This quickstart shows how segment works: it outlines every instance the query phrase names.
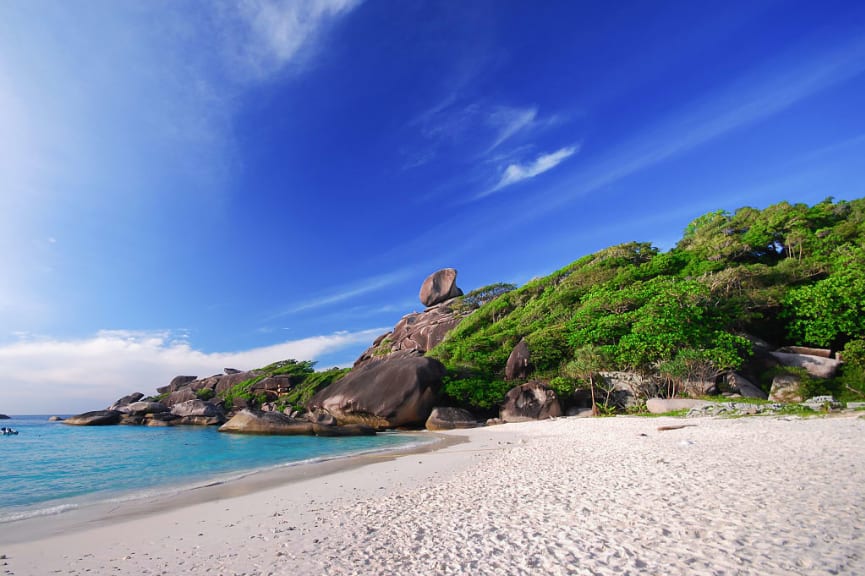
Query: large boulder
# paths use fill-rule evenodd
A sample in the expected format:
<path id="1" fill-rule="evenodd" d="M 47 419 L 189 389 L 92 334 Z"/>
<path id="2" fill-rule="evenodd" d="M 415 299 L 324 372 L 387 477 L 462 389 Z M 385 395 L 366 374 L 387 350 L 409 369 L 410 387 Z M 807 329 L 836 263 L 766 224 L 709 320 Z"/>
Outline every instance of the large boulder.
<path id="1" fill-rule="evenodd" d="M 777 352 L 786 353 L 801 354 L 821 357 L 826 358 L 832 358 L 832 351 L 829 349 L 818 348 L 798 346 L 785 346 L 777 350 Z"/>
<path id="2" fill-rule="evenodd" d="M 219 432 L 227 432 L 245 434 L 278 435 L 313 435 L 313 423 L 305 420 L 295 419 L 277 412 L 255 412 L 248 410 L 242 410 L 236 414 L 227 422 L 219 428 Z"/>
<path id="3" fill-rule="evenodd" d="M 6 420 L 11 418 L 8 415 L 4 414 L 0 414 L 0 420 Z"/>
<path id="4" fill-rule="evenodd" d="M 135 392 L 135 393 L 125 396 L 119 399 L 110 406 L 105 410 L 114 411 L 124 411 L 123 409 L 130 404 L 141 400 L 145 395 L 139 392 Z"/>
<path id="5" fill-rule="evenodd" d="M 130 415 L 141 416 L 148 414 L 166 412 L 170 409 L 164 404 L 159 402 L 139 401 L 126 405 L 122 411 Z"/>
<path id="6" fill-rule="evenodd" d="M 522 339 L 514 348 L 508 358 L 505 369 L 505 380 L 521 380 L 528 377 L 530 366 L 530 351 L 525 339 Z"/>
<path id="7" fill-rule="evenodd" d="M 64 423 L 69 425 L 84 426 L 113 425 L 119 423 L 123 415 L 121 412 L 112 410 L 101 410 L 88 412 L 67 418 Z"/>
<path id="8" fill-rule="evenodd" d="M 224 413 L 220 407 L 214 404 L 197 399 L 192 399 L 172 406 L 171 413 L 179 417 L 224 417 Z"/>
<path id="9" fill-rule="evenodd" d="M 781 373 L 774 377 L 768 399 L 773 402 L 792 403 L 799 403 L 803 401 L 801 390 L 801 379 L 798 375 Z"/>
<path id="10" fill-rule="evenodd" d="M 169 394 L 163 401 L 166 406 L 170 408 L 174 406 L 188 401 L 195 400 L 197 397 L 195 392 L 189 387 L 184 387 Z"/>
<path id="11" fill-rule="evenodd" d="M 457 271 L 452 268 L 446 268 L 438 271 L 427 277 L 421 287 L 419 295 L 420 300 L 423 305 L 429 307 L 440 303 L 463 294 L 456 284 Z"/>
<path id="12" fill-rule="evenodd" d="M 721 377 L 718 384 L 718 388 L 721 393 L 732 394 L 737 394 L 743 397 L 765 399 L 769 398 L 765 392 L 742 375 L 736 372 L 729 372 Z"/>
<path id="13" fill-rule="evenodd" d="M 364 424 L 378 429 L 398 427 L 423 426 L 433 407 L 445 372 L 444 366 L 435 359 L 423 357 L 401 357 L 367 364 L 353 370 L 341 379 L 318 392 L 307 404 L 309 411 L 323 410 L 333 415 L 340 424 Z"/>
<path id="14" fill-rule="evenodd" d="M 190 376 L 180 375 L 173 378 L 169 385 L 157 388 L 157 392 L 160 394 L 165 394 L 177 391 L 181 388 L 186 386 L 198 378 L 195 376 Z"/>
<path id="15" fill-rule="evenodd" d="M 624 409 L 639 406 L 644 399 L 658 396 L 659 389 L 656 381 L 636 373 L 635 372 L 601 372 L 599 376 L 603 377 L 603 382 L 595 384 L 610 391 L 610 401 L 617 406 Z"/>
<path id="16" fill-rule="evenodd" d="M 525 384 L 512 388 L 506 395 L 504 402 L 501 407 L 499 418 L 505 422 L 518 422 L 532 420 L 540 420 L 562 416 L 561 407 L 555 392 L 539 381 L 532 381 Z"/>
<path id="17" fill-rule="evenodd" d="M 464 409 L 451 407 L 436 407 L 432 411 L 425 425 L 426 429 L 434 431 L 473 428 L 479 425 L 477 419 L 468 411 Z"/>
<path id="18" fill-rule="evenodd" d="M 830 378 L 834 377 L 837 370 L 841 363 L 839 360 L 807 354 L 802 354 L 779 352 L 772 352 L 771 354 L 782 366 L 803 368 L 812 376 L 822 378 Z"/>

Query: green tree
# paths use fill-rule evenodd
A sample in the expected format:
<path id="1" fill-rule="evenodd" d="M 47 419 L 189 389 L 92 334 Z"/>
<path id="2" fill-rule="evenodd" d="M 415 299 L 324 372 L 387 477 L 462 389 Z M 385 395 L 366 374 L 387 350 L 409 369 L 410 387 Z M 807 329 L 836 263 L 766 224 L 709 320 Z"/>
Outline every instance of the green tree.
<path id="1" fill-rule="evenodd" d="M 801 286 L 790 290 L 784 300 L 783 316 L 789 320 L 788 331 L 790 338 L 799 343 L 821 346 L 840 346 L 848 340 L 865 337 L 865 250 L 861 247 L 848 247 L 837 256 L 829 276 L 812 284 Z"/>
<path id="2" fill-rule="evenodd" d="M 564 371 L 565 375 L 569 377 L 588 381 L 590 388 L 592 407 L 592 414 L 596 417 L 599 413 L 596 397 L 596 390 L 595 381 L 599 372 L 610 367 L 610 361 L 604 349 L 591 345 L 587 345 L 577 349 L 574 354 L 574 359 L 566 365 Z"/>

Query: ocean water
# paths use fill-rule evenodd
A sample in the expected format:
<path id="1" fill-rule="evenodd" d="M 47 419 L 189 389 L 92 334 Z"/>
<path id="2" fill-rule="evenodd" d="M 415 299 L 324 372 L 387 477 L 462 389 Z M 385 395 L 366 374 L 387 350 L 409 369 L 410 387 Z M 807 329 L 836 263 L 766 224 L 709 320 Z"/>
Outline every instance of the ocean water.
<path id="1" fill-rule="evenodd" d="M 172 493 L 219 481 L 229 481 L 256 471 L 301 464 L 363 453 L 396 449 L 424 442 L 415 435 L 387 433 L 370 436 L 326 438 L 299 436 L 253 436 L 218 433 L 214 427 L 171 427 L 111 426 L 81 427 L 49 422 L 47 416 L 23 416 L 0 421 L 0 426 L 13 428 L 19 431 L 18 436 L 0 436 L 0 523 L 36 516 L 55 514 L 91 503 L 110 500 L 120 501 Z"/>

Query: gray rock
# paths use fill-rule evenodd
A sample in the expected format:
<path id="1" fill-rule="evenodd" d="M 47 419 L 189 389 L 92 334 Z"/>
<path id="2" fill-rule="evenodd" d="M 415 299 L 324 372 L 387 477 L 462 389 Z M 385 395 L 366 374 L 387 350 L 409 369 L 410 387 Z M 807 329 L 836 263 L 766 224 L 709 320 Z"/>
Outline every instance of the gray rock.
<path id="1" fill-rule="evenodd" d="M 832 410 L 841 408 L 841 404 L 835 400 L 833 396 L 816 396 L 808 399 L 801 403 L 804 406 L 813 410 L 818 411 L 826 409 Z"/>
<path id="2" fill-rule="evenodd" d="M 144 397 L 144 394 L 138 392 L 125 396 L 119 399 L 106 410 L 120 411 L 123 412 L 125 407 L 132 403 L 136 402 L 140 400 Z"/>
<path id="3" fill-rule="evenodd" d="M 170 408 L 178 404 L 197 399 L 196 392 L 189 386 L 185 387 L 170 393 L 163 401 L 166 406 Z"/>
<path id="4" fill-rule="evenodd" d="M 224 418 L 224 414 L 221 408 L 214 404 L 197 399 L 193 399 L 173 406 L 170 411 L 176 416 L 187 417 Z"/>
<path id="5" fill-rule="evenodd" d="M 82 426 L 115 425 L 119 423 L 122 416 L 121 412 L 110 410 L 102 410 L 88 412 L 67 418 L 63 424 Z"/>
<path id="6" fill-rule="evenodd" d="M 195 376 L 190 376 L 180 375 L 182 376 L 177 376 L 166 386 L 157 388 L 157 392 L 160 394 L 167 394 L 178 390 L 188 385 L 198 378 Z"/>
<path id="7" fill-rule="evenodd" d="M 530 369 L 530 363 L 531 357 L 528 345 L 523 338 L 514 348 L 508 358 L 505 369 L 505 380 L 522 380 L 528 377 Z"/>
<path id="8" fill-rule="evenodd" d="M 801 385 L 801 381 L 800 377 L 794 374 L 779 374 L 774 377 L 768 399 L 773 402 L 794 403 L 799 403 L 803 401 L 800 391 Z"/>
<path id="9" fill-rule="evenodd" d="M 709 402 L 695 399 L 675 398 L 651 398 L 646 401 L 646 406 L 648 411 L 653 414 L 664 414 L 672 411 L 685 410 L 690 410 L 696 407 L 700 407 L 709 404 Z"/>
<path id="10" fill-rule="evenodd" d="M 236 414 L 227 422 L 219 428 L 219 432 L 227 432 L 245 434 L 278 435 L 314 435 L 313 423 L 305 420 L 297 420 L 277 412 L 254 412 L 247 410 L 242 410 Z"/>
<path id="11" fill-rule="evenodd" d="M 337 421 L 335 417 L 326 411 L 320 410 L 306 413 L 305 419 L 313 423 L 331 426 L 337 425 Z M 292 411 L 289 415 L 291 417 L 296 417 L 296 412 Z"/>
<path id="12" fill-rule="evenodd" d="M 772 357 L 779 361 L 782 366 L 803 368 L 812 376 L 822 378 L 830 378 L 834 377 L 841 362 L 838 360 L 805 354 L 798 354 L 779 352 L 771 352 Z"/>
<path id="13" fill-rule="evenodd" d="M 431 413 L 425 424 L 426 429 L 433 431 L 472 428 L 479 426 L 477 419 L 468 411 L 460 408 L 448 407 L 434 407 Z"/>
<path id="14" fill-rule="evenodd" d="M 64 419 L 60 417 L 55 415 L 48 418 L 48 421 L 51 422 L 56 422 L 63 421 Z"/>
<path id="15" fill-rule="evenodd" d="M 237 369 L 231 368 L 224 368 L 224 372 L 226 375 L 230 375 L 237 374 L 241 373 L 242 371 Z"/>
<path id="16" fill-rule="evenodd" d="M 11 418 L 8 415 L 4 414 L 0 414 L 0 420 L 6 420 Z"/>
<path id="17" fill-rule="evenodd" d="M 533 381 L 513 388 L 507 393 L 500 410 L 499 418 L 506 422 L 517 422 L 533 420 L 541 420 L 561 416 L 562 412 L 556 393 L 541 382 Z"/>
<path id="18" fill-rule="evenodd" d="M 610 390 L 610 399 L 612 403 L 621 408 L 626 409 L 640 405 L 644 399 L 659 396 L 659 387 L 656 381 L 636 373 L 615 371 L 617 372 L 600 372 L 603 382 L 598 383 L 599 388 Z"/>
<path id="19" fill-rule="evenodd" d="M 865 409 L 865 402 L 847 402 L 846 406 L 848 408 L 846 409 L 856 410 Z"/>
<path id="20" fill-rule="evenodd" d="M 421 356 L 442 342 L 449 332 L 453 330 L 468 312 L 457 310 L 452 307 L 453 301 L 449 300 L 419 313 L 405 315 L 395 326 L 392 331 L 378 337 L 372 346 L 361 355 L 354 364 L 354 369 L 376 361 L 413 355 Z"/>
<path id="21" fill-rule="evenodd" d="M 452 268 L 446 268 L 438 271 L 427 277 L 421 287 L 419 295 L 420 300 L 423 305 L 429 307 L 440 303 L 463 294 L 456 284 L 457 271 Z"/>
<path id="22" fill-rule="evenodd" d="M 718 386 L 721 393 L 728 394 L 737 394 L 744 397 L 767 399 L 768 395 L 761 389 L 739 373 L 733 372 L 729 372 L 721 378 Z"/>
<path id="23" fill-rule="evenodd" d="M 581 418 L 592 417 L 592 409 L 590 408 L 573 406 L 566 411 L 566 416 L 571 417 L 577 418 Z"/>
<path id="24" fill-rule="evenodd" d="M 316 393 L 306 406 L 309 411 L 323 410 L 334 416 L 340 424 L 364 424 L 378 429 L 400 427 L 423 426 L 433 407 L 445 372 L 444 366 L 435 359 L 422 357 L 402 357 L 380 362 L 373 362 L 355 369 L 339 380 Z"/>
<path id="25" fill-rule="evenodd" d="M 159 402 L 139 401 L 130 404 L 124 407 L 127 414 L 134 415 L 142 415 L 154 413 L 167 412 L 169 408 L 164 404 Z"/>

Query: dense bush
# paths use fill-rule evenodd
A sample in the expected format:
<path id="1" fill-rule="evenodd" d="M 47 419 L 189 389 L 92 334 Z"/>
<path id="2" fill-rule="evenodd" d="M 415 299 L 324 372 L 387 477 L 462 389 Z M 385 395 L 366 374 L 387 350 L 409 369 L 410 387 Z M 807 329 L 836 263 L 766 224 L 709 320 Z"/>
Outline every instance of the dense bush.
<path id="1" fill-rule="evenodd" d="M 488 407 L 500 401 L 507 387 L 503 382 L 505 364 L 512 347 L 525 337 L 532 354 L 533 377 L 547 379 L 564 388 L 587 381 L 584 377 L 575 378 L 572 365 L 578 351 L 588 346 L 600 353 L 605 369 L 633 370 L 665 379 L 676 393 L 687 391 L 689 384 L 740 366 L 750 355 L 750 342 L 743 336 L 752 335 L 777 345 L 794 344 L 829 346 L 837 350 L 849 342 L 865 340 L 865 200 L 835 202 L 830 198 L 813 206 L 783 202 L 761 210 L 745 206 L 734 213 L 714 211 L 690 222 L 677 246 L 665 253 L 647 243 L 629 242 L 586 256 L 546 277 L 535 279 L 524 286 L 494 294 L 454 330 L 444 342 L 428 354 L 444 362 L 454 376 L 446 383 L 451 398 Z M 865 370 L 848 362 L 842 373 L 846 388 L 860 389 Z M 823 382 L 824 389 L 838 385 Z"/>

